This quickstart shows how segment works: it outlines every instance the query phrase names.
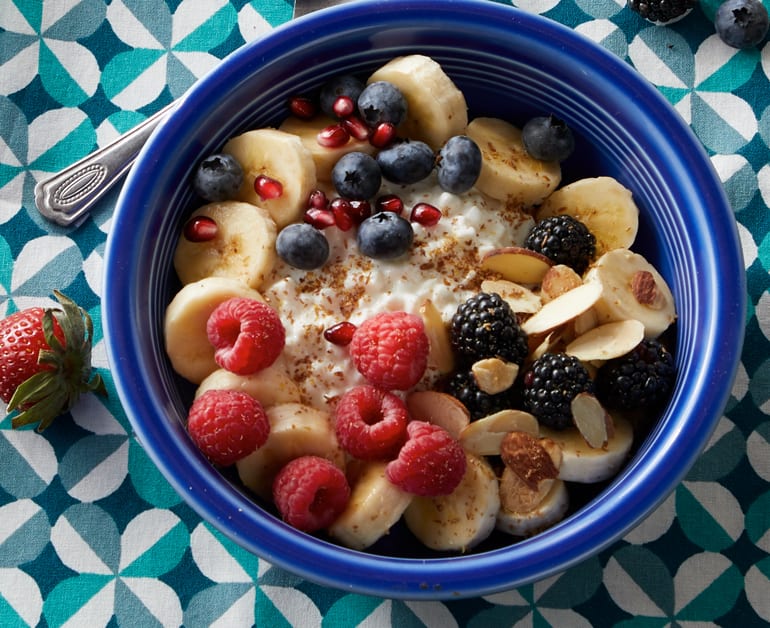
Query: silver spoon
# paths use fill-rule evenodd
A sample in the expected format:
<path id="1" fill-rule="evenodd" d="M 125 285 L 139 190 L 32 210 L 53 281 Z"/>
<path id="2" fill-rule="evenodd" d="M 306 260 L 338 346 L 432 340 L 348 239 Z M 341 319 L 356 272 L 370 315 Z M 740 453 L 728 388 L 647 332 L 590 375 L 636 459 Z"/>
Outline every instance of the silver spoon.
<path id="1" fill-rule="evenodd" d="M 53 222 L 63 226 L 77 225 L 85 219 L 91 209 L 129 170 L 143 146 L 159 123 L 177 103 L 172 102 L 129 131 L 54 175 L 37 183 L 34 190 L 36 206 L 42 215 Z M 316 10 L 339 4 L 345 0 L 295 0 L 293 19 Z"/>

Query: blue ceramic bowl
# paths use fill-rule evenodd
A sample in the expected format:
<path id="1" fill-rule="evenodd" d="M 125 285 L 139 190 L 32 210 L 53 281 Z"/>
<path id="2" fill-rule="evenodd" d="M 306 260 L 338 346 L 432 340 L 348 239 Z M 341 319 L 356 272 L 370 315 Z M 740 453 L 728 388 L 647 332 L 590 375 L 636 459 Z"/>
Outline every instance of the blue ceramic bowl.
<path id="1" fill-rule="evenodd" d="M 391 0 L 379 3 L 356 2 L 302 18 L 235 52 L 192 88 L 144 148 L 121 194 L 107 246 L 103 307 L 106 343 L 119 395 L 140 442 L 168 480 L 203 518 L 263 559 L 313 581 L 354 592 L 397 598 L 455 598 L 486 594 L 526 584 L 561 571 L 605 548 L 642 520 L 675 488 L 706 444 L 728 398 L 742 340 L 745 306 L 743 268 L 735 223 L 718 180 L 702 147 L 666 101 L 626 64 L 574 32 L 544 18 L 486 1 Z M 652 261 L 672 286 L 679 314 L 675 353 L 680 375 L 670 405 L 621 474 L 558 525 L 530 539 L 512 543 L 510 538 L 469 555 L 446 557 L 419 550 L 397 529 L 379 554 L 352 551 L 292 529 L 207 463 L 196 451 L 182 426 L 191 393 L 175 376 L 163 351 L 162 318 L 175 286 L 172 256 L 178 231 L 193 201 L 188 182 L 194 165 L 237 133 L 282 119 L 288 95 L 310 91 L 341 72 L 366 72 L 405 52 L 427 54 L 439 61 L 467 96 L 471 115 L 500 116 L 520 124 L 530 115 L 552 112 L 566 120 L 578 134 L 578 159 L 565 165 L 565 180 L 600 174 L 614 176 L 631 189 L 641 209 L 640 235 L 635 247 Z"/>

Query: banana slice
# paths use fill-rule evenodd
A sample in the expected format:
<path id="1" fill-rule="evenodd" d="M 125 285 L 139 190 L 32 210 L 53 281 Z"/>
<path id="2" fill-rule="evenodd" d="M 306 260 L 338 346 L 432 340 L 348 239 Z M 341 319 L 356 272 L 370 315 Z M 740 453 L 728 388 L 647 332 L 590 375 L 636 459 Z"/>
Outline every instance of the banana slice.
<path id="1" fill-rule="evenodd" d="M 350 500 L 346 509 L 329 528 L 330 536 L 351 549 L 362 550 L 368 548 L 389 532 L 392 526 L 399 520 L 415 497 L 388 481 L 385 471 L 387 462 L 376 461 L 366 463 L 353 483 Z"/>
<path id="2" fill-rule="evenodd" d="M 536 507 L 526 512 L 514 512 L 501 507 L 496 520 L 496 529 L 515 536 L 524 537 L 532 536 L 552 526 L 564 517 L 569 507 L 569 495 L 564 481 L 556 479 L 553 483 L 549 491 Z M 504 474 L 504 482 L 506 473 L 515 475 L 507 468 Z"/>
<path id="3" fill-rule="evenodd" d="M 479 147 L 482 153 L 482 168 L 476 187 L 485 194 L 491 197 L 524 207 L 531 207 L 540 203 L 556 189 L 561 180 L 561 168 L 559 162 L 546 162 L 534 159 L 527 152 L 522 142 L 520 129 L 505 121 L 497 118 L 482 117 L 472 120 L 468 125 L 466 133 Z"/>
<path id="4" fill-rule="evenodd" d="M 464 95 L 455 85 L 436 61 L 426 56 L 416 54 L 396 58 L 381 67 L 370 76 L 367 82 L 384 81 L 391 82 L 399 88 L 407 101 L 407 118 L 399 127 L 400 134 L 411 139 L 424 141 L 435 150 L 439 149 L 450 137 L 464 133 L 468 123 L 467 106 Z"/>
<path id="5" fill-rule="evenodd" d="M 246 393 L 259 401 L 265 409 L 275 405 L 287 403 L 299 403 L 301 399 L 299 388 L 295 382 L 289 377 L 283 357 L 281 355 L 278 360 L 268 367 L 250 375 L 239 375 L 224 369 L 219 369 L 213 372 L 202 381 L 195 393 L 196 398 L 209 389 L 221 389 L 238 390 Z"/>
<path id="6" fill-rule="evenodd" d="M 559 477 L 559 470 L 562 463 L 562 451 L 558 444 L 547 438 L 539 438 L 528 432 L 511 432 L 502 440 L 500 453 L 505 465 L 500 481 L 500 495 L 501 507 L 497 517 L 496 528 L 517 536 L 528 536 L 551 526 L 563 517 L 569 503 L 564 483 Z"/>
<path id="7" fill-rule="evenodd" d="M 317 140 L 318 133 L 328 126 L 335 124 L 334 120 L 324 115 L 319 115 L 307 120 L 302 119 L 292 116 L 286 118 L 278 128 L 281 131 L 298 136 L 305 147 L 311 153 L 316 169 L 316 176 L 319 182 L 331 182 L 331 172 L 335 164 L 344 155 L 351 151 L 362 152 L 373 155 L 376 151 L 375 147 L 367 141 L 363 141 L 352 138 L 345 144 L 339 147 L 330 147 L 322 146 Z"/>
<path id="8" fill-rule="evenodd" d="M 167 307 L 164 319 L 165 348 L 173 368 L 179 375 L 196 384 L 200 384 L 204 378 L 219 368 L 214 358 L 214 348 L 209 342 L 206 327 L 209 316 L 219 304 L 231 298 L 239 297 L 264 300 L 259 292 L 236 279 L 225 277 L 207 277 L 198 281 L 186 284 L 174 297 Z"/>
<path id="9" fill-rule="evenodd" d="M 630 191 L 612 177 L 601 177 L 580 179 L 556 191 L 542 203 L 536 214 L 537 220 L 560 214 L 568 214 L 583 222 L 596 239 L 596 255 L 600 257 L 604 252 L 617 248 L 629 248 L 633 243 L 637 235 L 639 220 L 639 211 Z"/>
<path id="10" fill-rule="evenodd" d="M 592 448 L 576 427 L 558 431 L 542 426 L 540 430 L 541 437 L 549 438 L 558 444 L 562 451 L 562 460 L 559 470 L 559 479 L 569 482 L 592 483 L 606 480 L 616 475 L 626 461 L 633 443 L 633 427 L 627 419 L 617 416 L 613 420 L 612 433 L 606 445 L 601 448 Z"/>
<path id="11" fill-rule="evenodd" d="M 263 207 L 269 212 L 279 229 L 302 218 L 310 192 L 317 186 L 315 163 L 311 154 L 298 136 L 277 129 L 264 128 L 245 132 L 230 139 L 223 148 L 223 152 L 230 154 L 238 160 L 244 172 L 244 179 L 238 194 L 239 199 Z M 282 187 L 282 193 L 276 198 L 262 199 L 254 188 L 255 179 L 262 174 L 279 182 Z"/>
<path id="12" fill-rule="evenodd" d="M 206 204 L 194 212 L 189 220 L 201 217 L 211 218 L 217 225 L 215 238 L 200 242 L 193 242 L 181 234 L 174 254 L 173 263 L 179 279 L 186 284 L 211 276 L 232 277 L 257 290 L 272 270 L 276 259 L 275 242 L 277 233 L 276 224 L 266 209 L 239 200 Z"/>
<path id="13" fill-rule="evenodd" d="M 644 324 L 644 337 L 653 339 L 663 333 L 676 319 L 676 313 L 674 299 L 668 284 L 656 269 L 640 254 L 624 249 L 616 249 L 603 254 L 589 270 L 585 277 L 585 284 L 601 285 L 601 296 L 593 306 L 600 323 L 634 319 Z"/>
<path id="14" fill-rule="evenodd" d="M 462 552 L 474 547 L 487 538 L 494 529 L 500 505 L 498 482 L 492 467 L 484 458 L 466 453 L 467 465 L 465 475 L 456 489 L 450 495 L 432 498 L 415 497 L 404 513 L 405 524 L 419 540 L 429 548 L 441 551 L 449 550 Z"/>
<path id="15" fill-rule="evenodd" d="M 328 459 L 343 469 L 345 460 L 343 449 L 338 444 L 329 413 L 298 403 L 283 403 L 266 409 L 270 427 L 270 433 L 264 445 L 235 464 L 242 483 L 257 495 L 265 499 L 271 499 L 273 480 L 282 467 L 290 461 L 304 455 L 317 455 Z"/>

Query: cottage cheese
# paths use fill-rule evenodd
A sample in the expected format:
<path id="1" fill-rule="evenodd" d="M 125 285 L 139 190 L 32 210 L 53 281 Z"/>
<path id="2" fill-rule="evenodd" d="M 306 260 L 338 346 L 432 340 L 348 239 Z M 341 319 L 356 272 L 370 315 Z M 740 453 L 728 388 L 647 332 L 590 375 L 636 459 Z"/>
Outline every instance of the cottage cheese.
<path id="1" fill-rule="evenodd" d="M 532 219 L 517 208 L 506 207 L 505 203 L 486 197 L 474 190 L 460 196 L 442 192 L 433 176 L 413 186 L 404 187 L 385 184 L 379 193 L 396 193 L 403 199 L 406 213 L 418 202 L 428 202 L 441 210 L 443 216 L 436 226 L 426 227 L 414 223 L 414 242 L 409 254 L 392 261 L 373 260 L 357 253 L 354 230 L 345 232 L 333 227 L 325 230 L 331 249 L 329 262 L 317 271 L 302 271 L 279 261 L 262 289 L 264 296 L 279 312 L 287 332 L 284 352 L 290 375 L 299 386 L 305 402 L 316 407 L 324 407 L 353 386 L 364 382 L 349 358 L 347 349 L 334 345 L 323 338 L 323 330 L 343 321 L 359 324 L 378 312 L 400 310 L 417 314 L 426 299 L 430 299 L 442 314 L 444 320 L 449 321 L 458 305 L 479 289 L 482 278 L 478 264 L 485 252 L 506 246 L 521 245 L 533 223 Z M 430 368 L 421 385 L 428 385 L 437 374 Z"/>

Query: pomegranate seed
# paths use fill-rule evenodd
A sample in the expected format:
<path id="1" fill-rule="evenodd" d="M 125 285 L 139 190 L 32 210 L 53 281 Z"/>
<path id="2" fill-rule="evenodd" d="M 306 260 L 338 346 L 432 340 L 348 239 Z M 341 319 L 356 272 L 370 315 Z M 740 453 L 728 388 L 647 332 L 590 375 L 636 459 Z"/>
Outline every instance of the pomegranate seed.
<path id="1" fill-rule="evenodd" d="M 323 331 L 323 335 L 325 339 L 333 344 L 340 346 L 347 346 L 352 340 L 352 338 L 356 330 L 356 325 L 347 321 L 343 321 L 332 326 Z"/>
<path id="2" fill-rule="evenodd" d="M 392 143 L 396 136 L 396 126 L 389 122 L 382 122 L 374 129 L 370 135 L 369 140 L 370 143 L 377 148 L 384 148 Z"/>
<path id="3" fill-rule="evenodd" d="M 351 115 L 342 121 L 342 124 L 351 136 L 360 141 L 364 141 L 368 139 L 370 134 L 370 129 L 362 119 L 355 115 Z"/>
<path id="4" fill-rule="evenodd" d="M 191 242 L 204 242 L 212 240 L 216 237 L 218 230 L 217 223 L 211 218 L 207 216 L 198 216 L 189 220 L 185 225 L 183 231 L 184 237 Z"/>
<path id="5" fill-rule="evenodd" d="M 371 206 L 369 202 L 365 200 L 351 200 L 348 201 L 350 208 L 348 212 L 355 224 L 358 225 L 371 215 Z"/>
<path id="6" fill-rule="evenodd" d="M 329 205 L 329 202 L 325 193 L 321 189 L 316 189 L 311 192 L 309 196 L 307 206 L 308 208 L 323 209 L 328 209 Z"/>
<path id="7" fill-rule="evenodd" d="M 420 202 L 415 205 L 412 210 L 410 216 L 410 220 L 424 226 L 433 226 L 438 223 L 442 215 L 441 211 L 431 204 L 424 202 Z"/>
<path id="8" fill-rule="evenodd" d="M 294 116 L 303 119 L 310 119 L 316 114 L 317 108 L 315 103 L 309 98 L 301 96 L 295 96 L 289 99 L 289 109 Z"/>
<path id="9" fill-rule="evenodd" d="M 351 97 L 344 95 L 340 95 L 334 102 L 332 106 L 332 110 L 339 118 L 344 119 L 354 113 L 355 109 L 355 103 Z"/>
<path id="10" fill-rule="evenodd" d="M 335 148 L 343 146 L 349 141 L 350 135 L 346 129 L 340 124 L 334 124 L 326 127 L 319 132 L 317 136 L 317 141 L 319 145 L 330 148 Z"/>
<path id="11" fill-rule="evenodd" d="M 335 216 L 333 212 L 327 209 L 309 208 L 304 214 L 303 218 L 305 222 L 320 230 L 330 227 L 335 225 Z"/>
<path id="12" fill-rule="evenodd" d="M 403 201 L 396 194 L 387 194 L 377 198 L 375 206 L 377 211 L 390 211 L 400 215 L 404 209 Z"/>
<path id="13" fill-rule="evenodd" d="M 342 198 L 335 198 L 330 204 L 330 209 L 334 215 L 337 227 L 343 231 L 349 231 L 354 225 L 353 211 L 350 201 Z"/>
<path id="14" fill-rule="evenodd" d="M 262 200 L 267 200 L 279 198 L 283 193 L 283 185 L 278 181 L 265 175 L 258 175 L 254 182 L 254 190 L 259 195 Z"/>

